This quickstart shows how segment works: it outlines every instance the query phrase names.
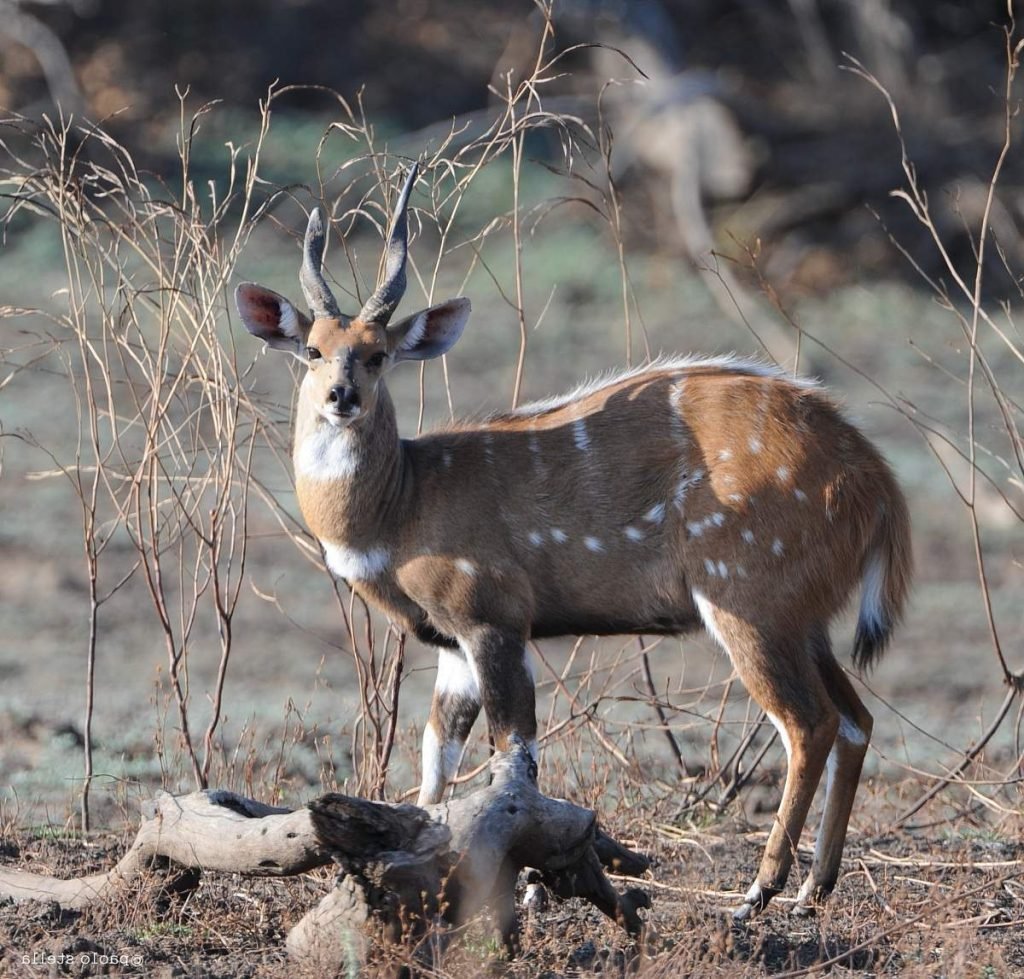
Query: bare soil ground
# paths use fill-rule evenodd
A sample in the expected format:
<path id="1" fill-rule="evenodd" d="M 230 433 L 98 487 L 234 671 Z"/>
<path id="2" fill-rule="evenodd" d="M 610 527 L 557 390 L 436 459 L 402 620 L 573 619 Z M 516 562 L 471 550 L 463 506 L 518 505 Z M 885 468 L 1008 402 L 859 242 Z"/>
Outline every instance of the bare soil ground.
<path id="1" fill-rule="evenodd" d="M 749 977 L 813 974 L 925 977 L 996 977 L 1024 975 L 1024 852 L 1018 818 L 993 829 L 966 812 L 957 829 L 888 831 L 884 822 L 894 814 L 893 800 L 921 786 L 875 786 L 867 787 L 847 849 L 844 872 L 830 905 L 814 920 L 791 917 L 784 894 L 759 919 L 739 928 L 727 916 L 756 869 L 770 816 L 756 803 L 757 789 L 729 816 L 698 827 L 674 819 L 670 800 L 626 808 L 604 820 L 611 832 L 654 855 L 654 865 L 646 882 L 655 903 L 648 919 L 654 932 L 643 950 L 592 909 L 573 902 L 552 902 L 546 910 L 523 915 L 523 955 L 513 962 L 502 962 L 485 921 L 478 923 L 448 957 L 443 975 L 573 976 L 602 975 Z M 222 977 L 282 977 L 296 974 L 282 952 L 286 932 L 331 884 L 329 873 L 318 872 L 297 880 L 277 881 L 210 875 L 189 896 L 157 900 L 151 882 L 142 884 L 118 905 L 77 913 L 35 903 L 0 906 L 0 971 L 11 976 L 90 975 Z M 6 827 L 0 842 L 3 863 L 68 877 L 106 869 L 116 860 L 131 834 L 102 834 L 88 843 Z"/>

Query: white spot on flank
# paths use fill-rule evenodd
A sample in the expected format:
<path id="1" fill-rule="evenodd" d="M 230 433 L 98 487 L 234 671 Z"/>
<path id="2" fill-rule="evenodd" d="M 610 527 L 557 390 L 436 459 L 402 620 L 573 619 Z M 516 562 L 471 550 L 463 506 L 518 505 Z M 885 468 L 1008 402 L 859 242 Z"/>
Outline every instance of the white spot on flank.
<path id="1" fill-rule="evenodd" d="M 476 566 L 470 561 L 463 558 L 456 559 L 456 567 L 463 573 L 471 578 L 476 576 L 477 572 Z"/>
<path id="2" fill-rule="evenodd" d="M 756 454 L 760 453 L 763 447 L 760 439 L 754 436 L 751 436 L 748 441 L 748 446 L 751 453 Z"/>
<path id="3" fill-rule="evenodd" d="M 543 543 L 543 535 L 537 531 L 531 531 L 528 536 L 528 539 L 531 545 L 538 547 Z"/>
<path id="4" fill-rule="evenodd" d="M 361 460 L 355 436 L 350 430 L 337 428 L 327 423 L 320 423 L 296 445 L 293 459 L 296 476 L 321 481 L 332 481 L 346 479 L 355 474 Z"/>
<path id="5" fill-rule="evenodd" d="M 741 532 L 741 536 L 744 541 L 749 544 L 753 543 L 755 539 L 754 533 L 749 529 L 743 529 Z"/>
<path id="6" fill-rule="evenodd" d="M 744 498 L 743 494 L 737 493 L 733 493 L 728 496 L 728 500 L 731 502 L 739 503 L 743 502 Z"/>
<path id="7" fill-rule="evenodd" d="M 785 482 L 789 479 L 790 471 L 787 466 L 779 466 L 776 471 L 776 475 L 779 482 Z"/>
<path id="8" fill-rule="evenodd" d="M 644 520 L 650 523 L 660 524 L 663 521 L 666 507 L 662 502 L 651 507 L 644 515 Z"/>
<path id="9" fill-rule="evenodd" d="M 539 440 L 535 434 L 530 434 L 528 441 L 528 446 L 531 453 L 539 456 L 541 452 L 541 448 Z"/>
<path id="10" fill-rule="evenodd" d="M 794 490 L 794 497 L 800 502 L 806 502 L 808 498 L 806 493 L 798 488 Z"/>
<path id="11" fill-rule="evenodd" d="M 772 552 L 777 556 L 781 556 L 784 551 L 784 546 L 782 542 L 779 538 L 775 538 L 772 545 Z"/>
<path id="12" fill-rule="evenodd" d="M 632 526 L 627 526 L 624 530 L 625 536 L 632 541 L 637 542 L 642 541 L 645 537 L 644 531 Z"/>
<path id="13" fill-rule="evenodd" d="M 584 545 L 591 551 L 597 553 L 603 552 L 605 548 L 601 540 L 591 536 L 584 537 Z"/>
<path id="14" fill-rule="evenodd" d="M 855 722 L 846 716 L 841 714 L 838 732 L 838 736 L 849 743 L 858 746 L 864 746 L 867 742 L 867 737 Z"/>
<path id="15" fill-rule="evenodd" d="M 787 759 L 791 758 L 792 752 L 792 745 L 788 734 L 781 720 L 770 712 L 766 711 L 768 717 L 778 732 L 787 755 Z"/>
<path id="16" fill-rule="evenodd" d="M 673 502 L 676 507 L 681 513 L 688 490 L 702 479 L 705 472 L 701 469 L 697 469 L 689 474 L 684 474 L 680 477 L 674 492 L 673 498 Z"/>
<path id="17" fill-rule="evenodd" d="M 716 565 L 710 558 L 704 558 L 704 564 L 706 571 L 710 576 L 714 577 L 717 573 Z"/>
<path id="18" fill-rule="evenodd" d="M 451 451 L 446 449 L 442 454 L 442 460 L 443 464 L 446 469 L 451 467 L 452 463 L 452 455 Z"/>
<path id="19" fill-rule="evenodd" d="M 719 576 L 724 579 L 728 578 L 729 574 L 727 566 L 724 561 L 719 560 L 718 565 L 718 570 Z"/>
<path id="20" fill-rule="evenodd" d="M 731 450 L 727 449 L 723 449 L 718 452 L 718 457 L 720 461 L 727 461 L 732 458 L 732 454 Z"/>
<path id="21" fill-rule="evenodd" d="M 370 580 L 380 575 L 388 566 L 390 559 L 388 551 L 382 548 L 371 549 L 367 551 L 361 551 L 321 541 L 328 566 L 334 574 L 348 581 L 361 581 Z"/>
<path id="22" fill-rule="evenodd" d="M 736 565 L 736 570 L 737 576 L 742 579 L 748 579 L 748 574 L 744 566 L 740 565 Z"/>
<path id="23" fill-rule="evenodd" d="M 568 536 L 561 528 L 553 528 L 550 532 L 552 539 L 557 543 L 563 543 L 568 540 Z"/>
<path id="24" fill-rule="evenodd" d="M 581 451 L 589 451 L 590 447 L 590 440 L 585 421 L 584 419 L 580 419 L 573 423 L 573 434 L 576 447 Z"/>
<path id="25" fill-rule="evenodd" d="M 724 514 L 719 511 L 706 517 L 700 521 L 691 521 L 686 524 L 687 530 L 691 537 L 697 537 L 701 536 L 705 530 L 713 526 L 720 527 L 724 524 L 726 518 Z"/>

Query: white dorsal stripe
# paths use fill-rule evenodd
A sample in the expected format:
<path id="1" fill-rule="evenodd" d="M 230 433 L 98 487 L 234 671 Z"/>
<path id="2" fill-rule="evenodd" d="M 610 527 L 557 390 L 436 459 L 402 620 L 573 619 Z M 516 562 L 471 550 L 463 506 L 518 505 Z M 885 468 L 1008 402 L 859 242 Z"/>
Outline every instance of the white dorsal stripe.
<path id="1" fill-rule="evenodd" d="M 643 375 L 705 368 L 716 369 L 732 373 L 776 379 L 807 389 L 816 389 L 820 387 L 817 380 L 792 375 L 780 367 L 754 359 L 743 358 L 734 354 L 706 357 L 693 355 L 680 357 L 659 357 L 648 364 L 629 369 L 606 372 L 582 384 L 568 393 L 521 406 L 511 414 L 529 416 L 543 413 L 565 406 L 582 399 L 606 387 Z"/>

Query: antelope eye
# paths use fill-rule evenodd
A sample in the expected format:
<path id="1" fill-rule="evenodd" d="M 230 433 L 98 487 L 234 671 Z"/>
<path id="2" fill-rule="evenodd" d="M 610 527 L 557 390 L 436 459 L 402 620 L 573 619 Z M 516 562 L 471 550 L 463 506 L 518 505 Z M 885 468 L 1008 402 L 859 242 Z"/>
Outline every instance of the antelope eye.
<path id="1" fill-rule="evenodd" d="M 377 352 L 369 357 L 366 362 L 367 368 L 374 369 L 380 368 L 384 362 L 386 356 L 384 352 Z"/>
<path id="2" fill-rule="evenodd" d="M 309 347 L 306 347 L 306 356 L 309 361 L 315 361 L 321 359 L 322 355 L 319 349 L 310 345 Z"/>

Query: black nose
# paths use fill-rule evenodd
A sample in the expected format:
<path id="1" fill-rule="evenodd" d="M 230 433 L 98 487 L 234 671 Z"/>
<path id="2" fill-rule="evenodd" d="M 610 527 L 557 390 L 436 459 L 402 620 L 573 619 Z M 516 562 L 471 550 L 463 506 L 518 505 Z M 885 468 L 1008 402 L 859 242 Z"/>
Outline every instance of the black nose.
<path id="1" fill-rule="evenodd" d="M 359 406 L 360 400 L 358 391 L 353 387 L 343 384 L 336 384 L 330 390 L 328 396 L 328 403 L 334 407 L 336 411 L 343 412 L 350 410 Z"/>

